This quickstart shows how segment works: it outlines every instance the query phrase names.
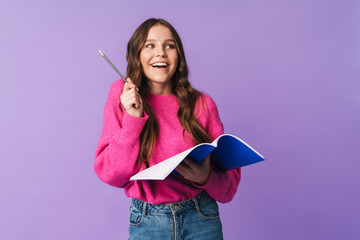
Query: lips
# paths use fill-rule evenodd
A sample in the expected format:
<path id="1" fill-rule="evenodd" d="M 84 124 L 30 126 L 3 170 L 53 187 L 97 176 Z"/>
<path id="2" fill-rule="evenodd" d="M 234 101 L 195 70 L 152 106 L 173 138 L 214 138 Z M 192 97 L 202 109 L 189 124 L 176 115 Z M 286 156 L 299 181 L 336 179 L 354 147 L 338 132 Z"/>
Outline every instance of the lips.
<path id="1" fill-rule="evenodd" d="M 153 67 L 156 68 L 167 68 L 168 66 L 169 65 L 165 62 L 156 62 L 150 65 Z"/>

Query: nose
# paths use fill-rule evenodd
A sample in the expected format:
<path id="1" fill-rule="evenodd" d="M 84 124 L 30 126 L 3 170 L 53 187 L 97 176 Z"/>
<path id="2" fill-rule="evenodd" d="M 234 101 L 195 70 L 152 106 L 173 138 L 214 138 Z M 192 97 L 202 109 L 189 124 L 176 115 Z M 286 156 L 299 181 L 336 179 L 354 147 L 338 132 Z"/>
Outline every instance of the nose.
<path id="1" fill-rule="evenodd" d="M 165 57 L 166 57 L 166 52 L 165 52 L 163 47 L 158 47 L 156 52 L 156 56 Z"/>

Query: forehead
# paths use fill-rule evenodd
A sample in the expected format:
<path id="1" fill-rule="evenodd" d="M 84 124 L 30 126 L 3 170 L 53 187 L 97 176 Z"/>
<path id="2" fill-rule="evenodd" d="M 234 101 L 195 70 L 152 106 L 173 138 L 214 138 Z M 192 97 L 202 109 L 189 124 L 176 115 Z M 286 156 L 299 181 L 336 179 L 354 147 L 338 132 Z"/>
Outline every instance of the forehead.
<path id="1" fill-rule="evenodd" d="M 170 30 L 165 26 L 161 24 L 157 24 L 157 25 L 152 26 L 149 30 L 147 37 L 147 39 L 157 40 L 172 39 L 173 39 L 173 36 Z"/>

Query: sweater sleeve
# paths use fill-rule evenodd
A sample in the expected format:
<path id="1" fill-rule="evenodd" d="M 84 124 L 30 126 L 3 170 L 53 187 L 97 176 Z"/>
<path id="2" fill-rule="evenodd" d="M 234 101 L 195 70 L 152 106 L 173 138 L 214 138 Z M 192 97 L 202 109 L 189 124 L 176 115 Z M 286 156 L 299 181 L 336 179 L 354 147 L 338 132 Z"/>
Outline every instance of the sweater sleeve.
<path id="1" fill-rule="evenodd" d="M 210 178 L 207 184 L 198 187 L 205 189 L 209 195 L 219 202 L 224 203 L 230 202 L 233 198 L 237 190 L 241 177 L 241 168 L 230 170 L 225 172 L 216 169 L 212 167 L 211 172 Z M 210 97 L 205 95 L 206 110 L 208 114 L 208 120 L 207 124 L 206 129 L 214 141 L 218 136 L 224 133 L 223 125 L 220 119 L 219 113 L 216 105 L 214 101 Z"/>
<path id="2" fill-rule="evenodd" d="M 139 136 L 148 118 L 148 117 L 144 112 L 144 117 L 139 118 L 129 115 L 123 107 L 122 112 L 119 107 L 120 101 L 120 96 L 122 92 L 124 84 L 120 79 L 112 84 L 104 109 L 103 126 L 102 132 L 96 149 L 95 156 L 94 169 L 99 178 L 103 181 L 115 187 L 124 187 L 125 184 L 129 182 L 130 177 L 138 172 L 140 168 L 137 163 L 137 159 L 140 147 L 140 141 Z"/>

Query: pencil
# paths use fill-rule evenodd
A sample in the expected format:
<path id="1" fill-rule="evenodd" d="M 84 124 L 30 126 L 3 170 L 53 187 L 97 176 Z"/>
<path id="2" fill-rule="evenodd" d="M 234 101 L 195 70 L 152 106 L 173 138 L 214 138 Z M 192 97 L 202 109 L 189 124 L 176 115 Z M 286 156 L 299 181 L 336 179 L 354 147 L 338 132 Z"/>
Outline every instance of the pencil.
<path id="1" fill-rule="evenodd" d="M 124 81 L 126 83 L 127 83 L 126 79 L 118 70 L 111 62 L 101 50 L 99 50 L 99 52 L 110 65 L 118 74 Z"/>

